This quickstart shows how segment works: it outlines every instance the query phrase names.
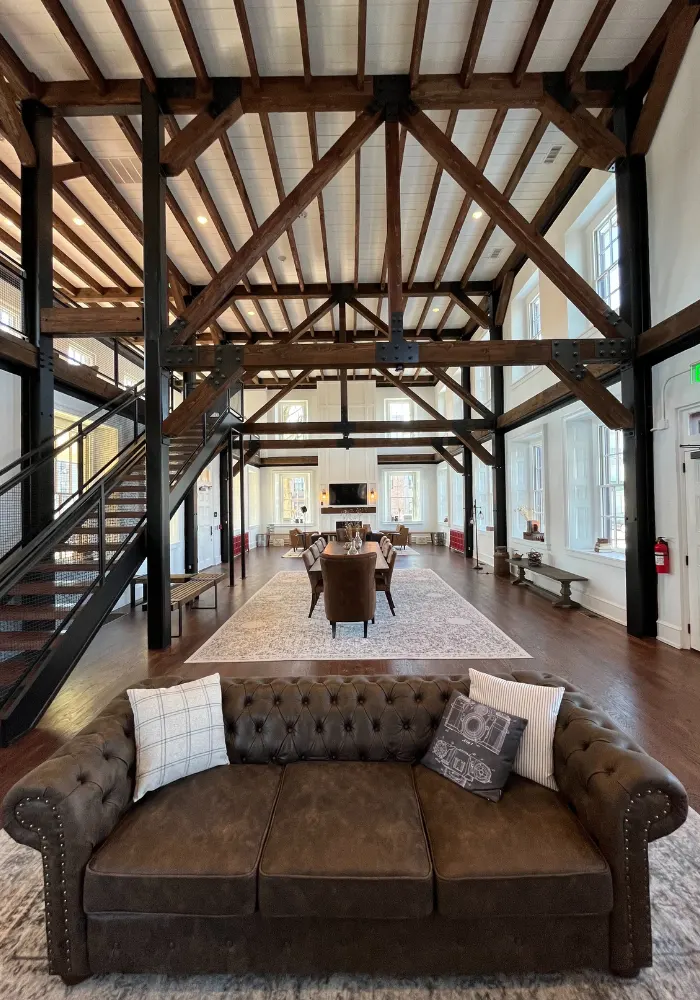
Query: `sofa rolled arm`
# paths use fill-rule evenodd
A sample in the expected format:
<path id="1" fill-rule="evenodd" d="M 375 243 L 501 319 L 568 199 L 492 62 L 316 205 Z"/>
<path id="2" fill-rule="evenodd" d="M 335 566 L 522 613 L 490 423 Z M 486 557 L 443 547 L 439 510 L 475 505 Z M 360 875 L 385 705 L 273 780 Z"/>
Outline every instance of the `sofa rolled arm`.
<path id="1" fill-rule="evenodd" d="M 683 786 L 667 768 L 644 752 L 642 748 L 618 729 L 612 720 L 580 693 L 568 691 L 562 703 L 554 741 L 556 781 L 584 826 L 598 844 L 612 871 L 614 902 L 610 928 L 610 967 L 617 974 L 630 975 L 652 963 L 648 854 L 648 842 L 671 833 L 684 822 L 688 811 L 687 795 Z"/>
<path id="2" fill-rule="evenodd" d="M 3 822 L 8 833 L 18 842 L 38 850 L 42 854 L 49 971 L 69 979 L 90 975 L 82 894 L 85 868 L 96 847 L 107 837 L 133 800 L 135 749 L 132 719 L 127 711 L 112 717 L 102 715 L 51 757 L 29 773 L 7 793 L 3 803 Z"/>

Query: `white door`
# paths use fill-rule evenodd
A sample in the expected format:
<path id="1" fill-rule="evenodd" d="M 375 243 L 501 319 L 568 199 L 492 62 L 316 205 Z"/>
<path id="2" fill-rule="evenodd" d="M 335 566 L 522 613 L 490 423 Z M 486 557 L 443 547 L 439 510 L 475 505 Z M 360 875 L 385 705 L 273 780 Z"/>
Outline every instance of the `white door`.
<path id="1" fill-rule="evenodd" d="M 690 647 L 700 650 L 700 459 L 691 459 L 686 453 L 685 462 L 685 483 L 686 487 L 688 584 L 690 619 Z"/>
<path id="2" fill-rule="evenodd" d="M 211 471 L 208 467 L 197 480 L 197 540 L 198 570 L 200 571 L 215 564 L 215 542 L 219 538 L 215 536 L 213 487 Z"/>

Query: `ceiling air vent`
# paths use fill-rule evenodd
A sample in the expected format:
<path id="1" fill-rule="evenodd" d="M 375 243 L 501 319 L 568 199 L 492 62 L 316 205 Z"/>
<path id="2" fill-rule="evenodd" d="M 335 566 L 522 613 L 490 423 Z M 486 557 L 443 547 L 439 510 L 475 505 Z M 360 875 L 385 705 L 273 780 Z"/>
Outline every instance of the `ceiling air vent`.
<path id="1" fill-rule="evenodd" d="M 563 145 L 552 145 L 549 150 L 545 156 L 543 162 L 548 165 L 553 163 L 556 159 L 563 149 Z"/>
<path id="2" fill-rule="evenodd" d="M 495 248 L 488 253 L 487 259 L 494 260 L 498 259 L 503 252 L 503 248 Z"/>
<path id="3" fill-rule="evenodd" d="M 118 185 L 140 184 L 142 179 L 141 163 L 139 159 L 135 157 L 124 156 L 126 157 L 117 157 L 101 158 L 98 161 L 113 182 Z"/>

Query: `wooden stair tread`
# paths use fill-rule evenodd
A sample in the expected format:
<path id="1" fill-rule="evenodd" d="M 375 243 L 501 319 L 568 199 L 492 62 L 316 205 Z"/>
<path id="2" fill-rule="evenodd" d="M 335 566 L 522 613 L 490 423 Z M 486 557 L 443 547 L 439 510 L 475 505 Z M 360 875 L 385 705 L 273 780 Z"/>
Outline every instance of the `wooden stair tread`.
<path id="1" fill-rule="evenodd" d="M 99 565 L 97 560 L 93 561 L 79 562 L 43 562 L 34 567 L 34 571 L 38 572 L 47 573 L 57 572 L 64 573 L 72 573 L 99 572 Z"/>
<path id="2" fill-rule="evenodd" d="M 2 604 L 0 607 L 0 621 L 8 621 L 31 620 L 41 621 L 62 620 L 66 613 L 66 609 L 62 609 L 57 612 L 52 609 L 50 605 L 44 607 L 33 605 L 16 605 Z M 46 613 L 50 610 L 53 610 L 52 614 Z"/>
<path id="3" fill-rule="evenodd" d="M 11 588 L 8 593 L 12 596 L 29 595 L 50 595 L 81 594 L 86 590 L 86 584 L 82 584 L 58 583 L 54 581 L 22 581 Z"/>
<path id="4" fill-rule="evenodd" d="M 42 649 L 47 642 L 54 636 L 54 632 L 42 631 L 0 631 L 0 651 L 11 651 L 15 649 L 36 650 Z"/>

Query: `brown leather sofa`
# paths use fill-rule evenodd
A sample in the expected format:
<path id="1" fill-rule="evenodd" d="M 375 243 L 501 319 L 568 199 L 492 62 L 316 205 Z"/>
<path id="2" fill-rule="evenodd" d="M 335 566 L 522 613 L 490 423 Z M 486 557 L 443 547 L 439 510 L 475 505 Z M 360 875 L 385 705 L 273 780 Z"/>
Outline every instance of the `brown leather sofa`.
<path id="1" fill-rule="evenodd" d="M 417 763 L 427 748 L 452 690 L 469 691 L 467 677 L 430 677 L 222 679 L 223 705 L 230 764 L 177 781 L 132 804 L 135 754 L 132 712 L 124 692 L 77 736 L 15 786 L 4 800 L 4 824 L 13 838 L 42 852 L 50 971 L 71 982 L 94 973 L 234 973 L 414 975 L 539 972 L 591 967 L 631 976 L 652 961 L 647 845 L 679 827 L 687 816 L 686 792 L 674 776 L 625 735 L 579 691 L 551 675 L 519 670 L 508 676 L 520 681 L 566 686 L 555 735 L 556 792 L 513 776 L 499 804 L 479 798 Z M 143 686 L 167 686 L 182 678 L 156 678 Z"/>

